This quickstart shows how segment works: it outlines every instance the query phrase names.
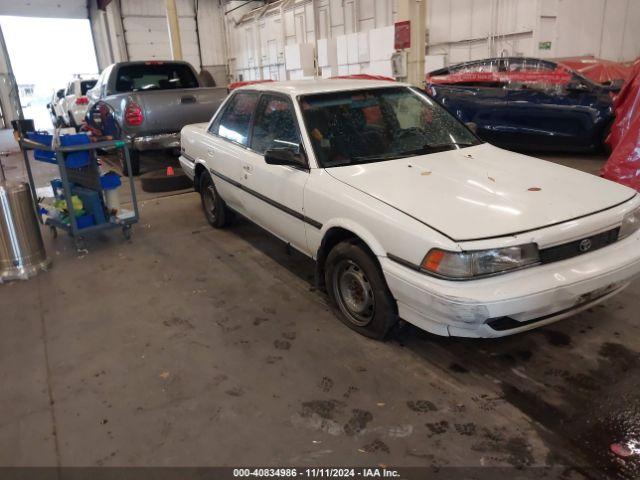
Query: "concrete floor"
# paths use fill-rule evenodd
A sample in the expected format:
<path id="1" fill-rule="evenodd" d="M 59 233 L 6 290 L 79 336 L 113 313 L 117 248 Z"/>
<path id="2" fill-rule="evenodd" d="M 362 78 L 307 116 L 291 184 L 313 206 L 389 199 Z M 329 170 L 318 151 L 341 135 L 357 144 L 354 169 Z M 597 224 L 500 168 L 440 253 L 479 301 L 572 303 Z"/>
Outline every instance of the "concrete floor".
<path id="1" fill-rule="evenodd" d="M 386 343 L 368 340 L 349 331 L 332 315 L 324 295 L 312 289 L 313 263 L 298 254 L 288 255 L 282 243 L 243 220 L 224 230 L 212 230 L 204 220 L 196 193 L 143 199 L 140 222 L 129 242 L 116 233 L 91 239 L 88 254 L 78 255 L 68 238 L 44 236 L 54 268 L 28 281 L 0 285 L 0 466 L 47 466 L 360 465 L 427 466 L 433 470 L 457 467 L 502 466 L 490 478 L 515 478 L 529 472 L 532 478 L 639 478 L 638 456 L 622 463 L 610 453 L 610 443 L 640 439 L 640 343 L 638 310 L 639 282 L 603 305 L 549 327 L 498 340 L 441 339 L 405 325 Z M 603 159 L 562 156 L 550 159 L 596 172 Z M 19 158 L 13 155 L 4 163 L 16 167 Z"/>

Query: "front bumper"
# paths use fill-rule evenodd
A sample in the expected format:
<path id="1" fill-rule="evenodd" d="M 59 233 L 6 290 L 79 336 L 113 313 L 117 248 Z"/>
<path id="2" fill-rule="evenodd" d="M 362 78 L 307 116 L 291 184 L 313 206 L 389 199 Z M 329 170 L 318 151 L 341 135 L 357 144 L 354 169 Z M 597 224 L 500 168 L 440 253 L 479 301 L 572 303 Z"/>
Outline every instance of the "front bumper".
<path id="1" fill-rule="evenodd" d="M 397 301 L 400 317 L 423 329 L 439 335 L 470 337 L 499 337 L 517 333 L 551 323 L 575 314 L 605 300 L 623 290 L 640 272 L 640 231 L 631 236 L 599 250 L 573 258 L 489 278 L 470 281 L 448 281 L 434 278 L 406 267 L 385 257 L 379 258 L 390 289 Z"/>
<path id="2" fill-rule="evenodd" d="M 134 137 L 132 140 L 134 149 L 138 151 L 160 150 L 165 149 L 180 148 L 180 132 L 170 133 L 153 135 Z"/>

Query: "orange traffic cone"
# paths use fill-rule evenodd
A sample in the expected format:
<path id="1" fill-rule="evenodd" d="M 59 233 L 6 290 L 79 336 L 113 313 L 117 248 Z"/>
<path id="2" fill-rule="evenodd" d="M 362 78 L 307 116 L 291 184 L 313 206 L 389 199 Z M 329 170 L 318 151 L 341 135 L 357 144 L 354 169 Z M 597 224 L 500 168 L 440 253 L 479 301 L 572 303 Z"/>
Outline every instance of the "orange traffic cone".
<path id="1" fill-rule="evenodd" d="M 174 171 L 173 167 L 169 166 L 168 165 L 166 172 L 166 176 L 174 176 Z"/>

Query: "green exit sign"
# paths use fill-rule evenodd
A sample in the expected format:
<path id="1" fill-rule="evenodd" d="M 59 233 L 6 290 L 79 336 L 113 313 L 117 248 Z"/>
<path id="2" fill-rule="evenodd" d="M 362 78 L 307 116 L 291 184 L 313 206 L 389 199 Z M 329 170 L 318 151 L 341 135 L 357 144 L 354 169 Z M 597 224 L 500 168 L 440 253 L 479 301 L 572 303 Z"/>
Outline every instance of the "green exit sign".
<path id="1" fill-rule="evenodd" d="M 547 41 L 543 42 L 539 42 L 539 49 L 542 50 L 550 50 L 552 45 L 552 42 L 550 41 Z"/>

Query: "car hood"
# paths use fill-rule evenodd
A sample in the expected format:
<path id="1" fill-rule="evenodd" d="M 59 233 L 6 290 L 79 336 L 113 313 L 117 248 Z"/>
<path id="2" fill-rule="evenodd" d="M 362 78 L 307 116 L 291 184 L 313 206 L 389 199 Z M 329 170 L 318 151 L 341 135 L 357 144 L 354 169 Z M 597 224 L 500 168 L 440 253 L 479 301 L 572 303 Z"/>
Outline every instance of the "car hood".
<path id="1" fill-rule="evenodd" d="M 331 176 L 399 210 L 444 234 L 456 242 L 503 236 L 533 230 L 598 212 L 627 201 L 635 196 L 634 190 L 583 172 L 549 162 L 503 150 L 488 144 L 396 160 L 325 169 Z"/>

